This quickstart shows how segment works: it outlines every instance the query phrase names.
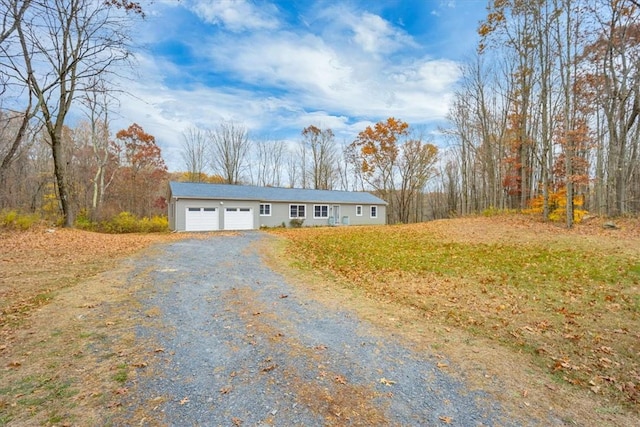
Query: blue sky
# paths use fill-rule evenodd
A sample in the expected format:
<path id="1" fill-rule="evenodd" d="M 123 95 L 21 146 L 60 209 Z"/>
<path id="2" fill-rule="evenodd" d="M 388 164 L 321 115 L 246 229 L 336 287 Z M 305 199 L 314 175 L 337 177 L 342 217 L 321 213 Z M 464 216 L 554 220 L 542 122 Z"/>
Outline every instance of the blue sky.
<path id="1" fill-rule="evenodd" d="M 146 8 L 147 18 L 136 30 L 136 75 L 121 84 L 132 95 L 122 98 L 121 117 L 114 125 L 119 129 L 135 122 L 156 137 L 171 172 L 185 169 L 180 154 L 183 132 L 190 127 L 212 128 L 223 120 L 233 120 L 246 125 L 252 137 L 296 141 L 303 128 L 311 125 L 333 129 L 338 142 L 351 141 L 366 126 L 393 116 L 425 130 L 436 140 L 435 128 L 442 123 L 460 74 L 459 66 L 476 48 L 478 22 L 486 15 L 486 0 L 368 0 L 340 1 L 174 0 L 156 1 Z"/>

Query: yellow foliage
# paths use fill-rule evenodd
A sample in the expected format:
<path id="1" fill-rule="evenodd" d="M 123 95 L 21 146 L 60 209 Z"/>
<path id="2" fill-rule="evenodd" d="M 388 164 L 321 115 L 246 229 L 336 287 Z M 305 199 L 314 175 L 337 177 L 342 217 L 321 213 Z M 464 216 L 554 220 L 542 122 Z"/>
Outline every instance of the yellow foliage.
<path id="1" fill-rule="evenodd" d="M 81 229 L 114 234 L 139 233 L 160 233 L 168 231 L 168 219 L 164 216 L 156 216 L 149 218 L 147 217 L 139 218 L 128 212 L 120 212 L 119 214 L 107 221 L 103 221 L 99 223 L 92 222 L 84 215 L 79 215 L 76 226 Z"/>
<path id="2" fill-rule="evenodd" d="M 4 210 L 0 212 L 0 227 L 8 229 L 21 230 L 27 230 L 40 222 L 40 217 L 36 214 L 21 214 L 14 210 Z"/>
<path id="3" fill-rule="evenodd" d="M 558 191 L 550 193 L 548 203 L 549 211 L 549 215 L 548 219 L 555 222 L 563 222 L 566 218 L 567 196 L 566 189 L 562 189 Z M 588 211 L 580 209 L 584 203 L 584 198 L 579 195 L 573 197 L 573 214 L 575 223 L 580 223 Z M 523 212 L 529 214 L 542 214 L 544 206 L 544 198 L 542 195 L 529 200 L 529 209 Z"/>

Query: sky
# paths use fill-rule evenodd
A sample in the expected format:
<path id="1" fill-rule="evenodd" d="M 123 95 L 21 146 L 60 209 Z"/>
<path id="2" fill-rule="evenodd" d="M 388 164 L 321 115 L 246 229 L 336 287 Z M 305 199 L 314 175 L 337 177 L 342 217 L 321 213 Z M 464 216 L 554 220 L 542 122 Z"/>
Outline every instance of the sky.
<path id="1" fill-rule="evenodd" d="M 443 125 L 460 73 L 460 65 L 471 56 L 476 47 L 478 22 L 486 15 L 486 0 L 300 0 L 278 1 L 239 0 L 156 0 L 146 7 L 146 19 L 135 28 L 135 73 L 120 83 L 129 95 L 122 97 L 120 114 L 115 124 L 119 130 L 135 122 L 155 137 L 170 171 L 186 170 L 181 155 L 184 132 L 189 128 L 212 129 L 223 121 L 233 121 L 246 127 L 251 138 L 279 140 L 292 142 L 300 140 L 302 129 L 311 125 L 332 129 L 338 143 L 351 141 L 366 127 L 389 117 L 396 117 L 423 131 L 427 140 L 438 143 L 437 127 Z"/>

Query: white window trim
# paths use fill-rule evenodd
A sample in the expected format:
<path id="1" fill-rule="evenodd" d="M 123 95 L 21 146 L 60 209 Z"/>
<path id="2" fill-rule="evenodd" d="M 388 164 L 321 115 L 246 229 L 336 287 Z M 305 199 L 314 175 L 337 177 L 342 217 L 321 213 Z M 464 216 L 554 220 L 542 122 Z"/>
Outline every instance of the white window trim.
<path id="1" fill-rule="evenodd" d="M 378 216 L 378 207 L 376 206 L 370 206 L 370 218 L 377 218 Z M 375 209 L 375 216 L 373 213 Z"/>
<path id="2" fill-rule="evenodd" d="M 263 206 L 268 206 L 269 208 L 269 212 L 268 214 L 260 213 L 259 216 L 271 216 L 272 214 L 272 204 L 270 203 L 260 203 L 259 207 L 259 211 L 263 209 L 260 208 Z"/>
<path id="3" fill-rule="evenodd" d="M 329 205 L 326 205 L 323 204 L 319 205 L 313 205 L 313 218 L 316 219 L 328 219 L 329 217 Z M 326 216 L 316 216 L 316 207 L 324 207 L 322 206 L 326 207 Z"/>
<path id="4" fill-rule="evenodd" d="M 305 204 L 290 204 L 289 207 L 289 219 L 306 219 L 307 210 Z M 304 216 L 300 216 L 292 217 L 291 214 L 291 207 L 294 206 L 298 207 L 297 210 L 299 213 L 299 208 L 300 206 L 304 206 Z"/>
<path id="5" fill-rule="evenodd" d="M 361 205 L 357 205 L 356 208 L 356 216 L 363 216 L 363 206 Z M 359 214 L 358 212 L 359 210 Z"/>

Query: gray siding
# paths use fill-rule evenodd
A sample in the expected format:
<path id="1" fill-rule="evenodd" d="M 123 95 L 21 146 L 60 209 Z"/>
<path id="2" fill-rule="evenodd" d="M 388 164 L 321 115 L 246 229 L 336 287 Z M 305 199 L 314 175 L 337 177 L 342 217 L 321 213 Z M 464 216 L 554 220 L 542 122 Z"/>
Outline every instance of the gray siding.
<path id="1" fill-rule="evenodd" d="M 386 216 L 386 205 L 376 205 L 378 212 L 377 218 L 370 218 L 370 207 L 373 205 L 367 205 L 319 203 L 306 203 L 272 202 L 271 205 L 271 216 L 259 216 L 259 221 L 258 226 L 273 227 L 282 226 L 283 222 L 289 228 L 291 219 L 290 214 L 290 205 L 305 205 L 305 215 L 303 226 L 351 225 L 384 225 Z M 328 206 L 328 218 L 314 218 L 315 206 Z M 333 210 L 334 206 L 339 206 L 340 213 L 338 223 L 334 224 L 330 218 L 333 218 Z M 362 215 L 357 217 L 356 213 L 356 206 L 362 206 Z"/>

